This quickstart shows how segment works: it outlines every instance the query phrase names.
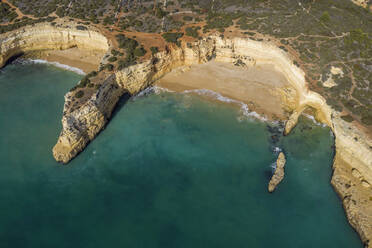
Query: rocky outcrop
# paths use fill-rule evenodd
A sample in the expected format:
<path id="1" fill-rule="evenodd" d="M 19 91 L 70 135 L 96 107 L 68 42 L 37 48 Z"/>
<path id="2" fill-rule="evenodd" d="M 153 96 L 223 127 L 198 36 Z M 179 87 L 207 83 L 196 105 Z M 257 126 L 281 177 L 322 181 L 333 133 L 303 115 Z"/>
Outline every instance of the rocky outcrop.
<path id="1" fill-rule="evenodd" d="M 337 154 L 334 161 L 334 173 L 331 182 L 341 199 L 348 219 L 351 224 L 359 234 L 366 247 L 371 247 L 372 245 L 371 241 L 372 225 L 371 218 L 372 220 L 372 209 L 371 205 L 372 199 L 371 186 L 360 172 L 347 163 Z"/>
<path id="2" fill-rule="evenodd" d="M 277 159 L 274 173 L 268 185 L 268 190 L 270 193 L 274 191 L 279 183 L 283 180 L 285 172 L 284 169 L 286 161 L 285 156 L 283 152 L 280 152 L 280 153 Z"/>
<path id="3" fill-rule="evenodd" d="M 82 105 L 75 109 L 72 106 L 73 93 L 70 92 L 65 95 L 65 102 L 62 119 L 62 130 L 56 144 L 53 149 L 53 155 L 57 161 L 65 163 L 69 162 L 74 157 L 85 148 L 85 147 L 104 127 L 110 117 L 113 110 L 118 100 L 123 94 L 125 90 L 117 84 L 116 77 L 114 74 L 106 79 L 96 93 L 91 96 L 91 98 Z"/>
<path id="4" fill-rule="evenodd" d="M 367 8 L 368 6 L 369 0 L 351 0 L 354 4 L 358 5 L 364 8 Z"/>
<path id="5" fill-rule="evenodd" d="M 76 24 L 72 23 L 61 25 L 52 25 L 48 23 L 40 23 L 32 26 L 28 26 L 0 35 L 0 68 L 4 66 L 8 59 L 14 56 L 25 52 L 39 50 L 58 50 L 76 47 L 82 49 L 106 51 L 109 47 L 106 37 L 99 33 L 98 30 L 89 29 L 83 30 L 79 30 L 76 28 Z"/>

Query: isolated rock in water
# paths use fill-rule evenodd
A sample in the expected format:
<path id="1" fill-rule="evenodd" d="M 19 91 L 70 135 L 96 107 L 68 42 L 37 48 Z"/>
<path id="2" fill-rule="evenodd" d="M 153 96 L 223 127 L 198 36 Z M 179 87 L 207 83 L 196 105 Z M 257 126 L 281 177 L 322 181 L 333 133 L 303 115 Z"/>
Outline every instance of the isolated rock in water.
<path id="1" fill-rule="evenodd" d="M 276 168 L 274 174 L 271 179 L 269 183 L 268 188 L 269 192 L 273 192 L 279 183 L 283 180 L 284 176 L 284 168 L 286 161 L 285 156 L 283 152 L 281 152 L 278 157 L 278 158 L 276 162 Z"/>

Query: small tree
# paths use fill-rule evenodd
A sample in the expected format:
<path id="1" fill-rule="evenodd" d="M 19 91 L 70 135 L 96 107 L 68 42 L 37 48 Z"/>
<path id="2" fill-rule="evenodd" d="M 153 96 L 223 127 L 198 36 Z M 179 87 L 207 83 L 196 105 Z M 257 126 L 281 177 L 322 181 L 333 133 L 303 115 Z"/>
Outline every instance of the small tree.
<path id="1" fill-rule="evenodd" d="M 320 21 L 324 22 L 323 23 L 331 21 L 330 20 L 330 16 L 328 12 L 326 11 L 325 10 L 322 14 L 321 18 L 320 16 Z"/>
<path id="2" fill-rule="evenodd" d="M 159 50 L 158 47 L 151 47 L 150 49 L 152 53 L 153 56 L 155 54 L 158 53 Z"/>

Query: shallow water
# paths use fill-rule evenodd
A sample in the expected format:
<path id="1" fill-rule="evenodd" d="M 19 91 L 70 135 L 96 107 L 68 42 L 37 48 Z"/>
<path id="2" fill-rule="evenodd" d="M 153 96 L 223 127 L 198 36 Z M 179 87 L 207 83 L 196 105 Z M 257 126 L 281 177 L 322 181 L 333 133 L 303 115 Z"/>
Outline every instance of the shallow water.
<path id="1" fill-rule="evenodd" d="M 245 118 L 237 106 L 211 101 L 196 95 L 169 93 L 153 94 L 130 100 L 116 111 L 113 119 L 107 127 L 87 148 L 83 153 L 66 166 L 60 166 L 53 160 L 51 150 L 57 139 L 61 127 L 60 120 L 62 112 L 64 93 L 80 79 L 79 75 L 45 65 L 11 65 L 0 71 L 0 247 L 179 247 L 362 247 L 357 235 L 348 224 L 340 202 L 330 184 L 333 140 L 329 130 L 316 125 L 303 118 L 292 134 L 273 143 L 274 128 L 271 133 L 265 123 Z M 271 165 L 277 156 L 273 150 L 275 146 L 282 148 L 287 156 L 286 177 L 273 194 L 267 193 L 267 184 L 271 175 Z"/>

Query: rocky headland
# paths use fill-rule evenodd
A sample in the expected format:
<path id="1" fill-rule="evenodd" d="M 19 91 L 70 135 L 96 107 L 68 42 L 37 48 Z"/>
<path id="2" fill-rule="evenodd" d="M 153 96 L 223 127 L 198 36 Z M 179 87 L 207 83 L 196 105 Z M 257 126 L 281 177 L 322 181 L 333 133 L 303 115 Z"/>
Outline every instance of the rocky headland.
<path id="1" fill-rule="evenodd" d="M 196 41 L 183 42 L 178 46 L 172 45 L 165 50 L 156 53 L 150 58 L 136 64 L 114 72 L 104 78 L 97 88 L 91 89 L 92 93 L 83 99 L 77 100 L 72 92 L 66 93 L 62 119 L 62 130 L 52 153 L 56 160 L 65 163 L 69 161 L 85 148 L 106 125 L 117 102 L 123 94 L 134 95 L 148 87 L 174 69 L 179 67 L 205 63 L 211 60 L 247 66 L 263 66 L 270 65 L 283 75 L 294 90 L 282 91 L 281 96 L 282 102 L 291 113 L 285 128 L 285 134 L 289 134 L 302 112 L 311 109 L 316 119 L 330 127 L 335 136 L 336 153 L 333 168 L 332 184 L 342 200 L 349 222 L 359 234 L 366 247 L 372 247 L 372 186 L 372 139 L 356 126 L 343 120 L 338 112 L 331 108 L 322 96 L 309 90 L 305 78 L 305 73 L 293 60 L 290 55 L 278 47 L 274 42 L 267 40 L 257 41 L 246 38 L 225 38 L 214 34 Z M 23 28 L 0 35 L 0 66 L 5 65 L 6 61 L 13 56 L 26 52 L 38 50 L 57 50 L 75 47 L 94 50 L 108 51 L 113 44 L 96 29 L 78 30 L 75 25 L 69 25 L 56 26 L 42 23 Z"/>

